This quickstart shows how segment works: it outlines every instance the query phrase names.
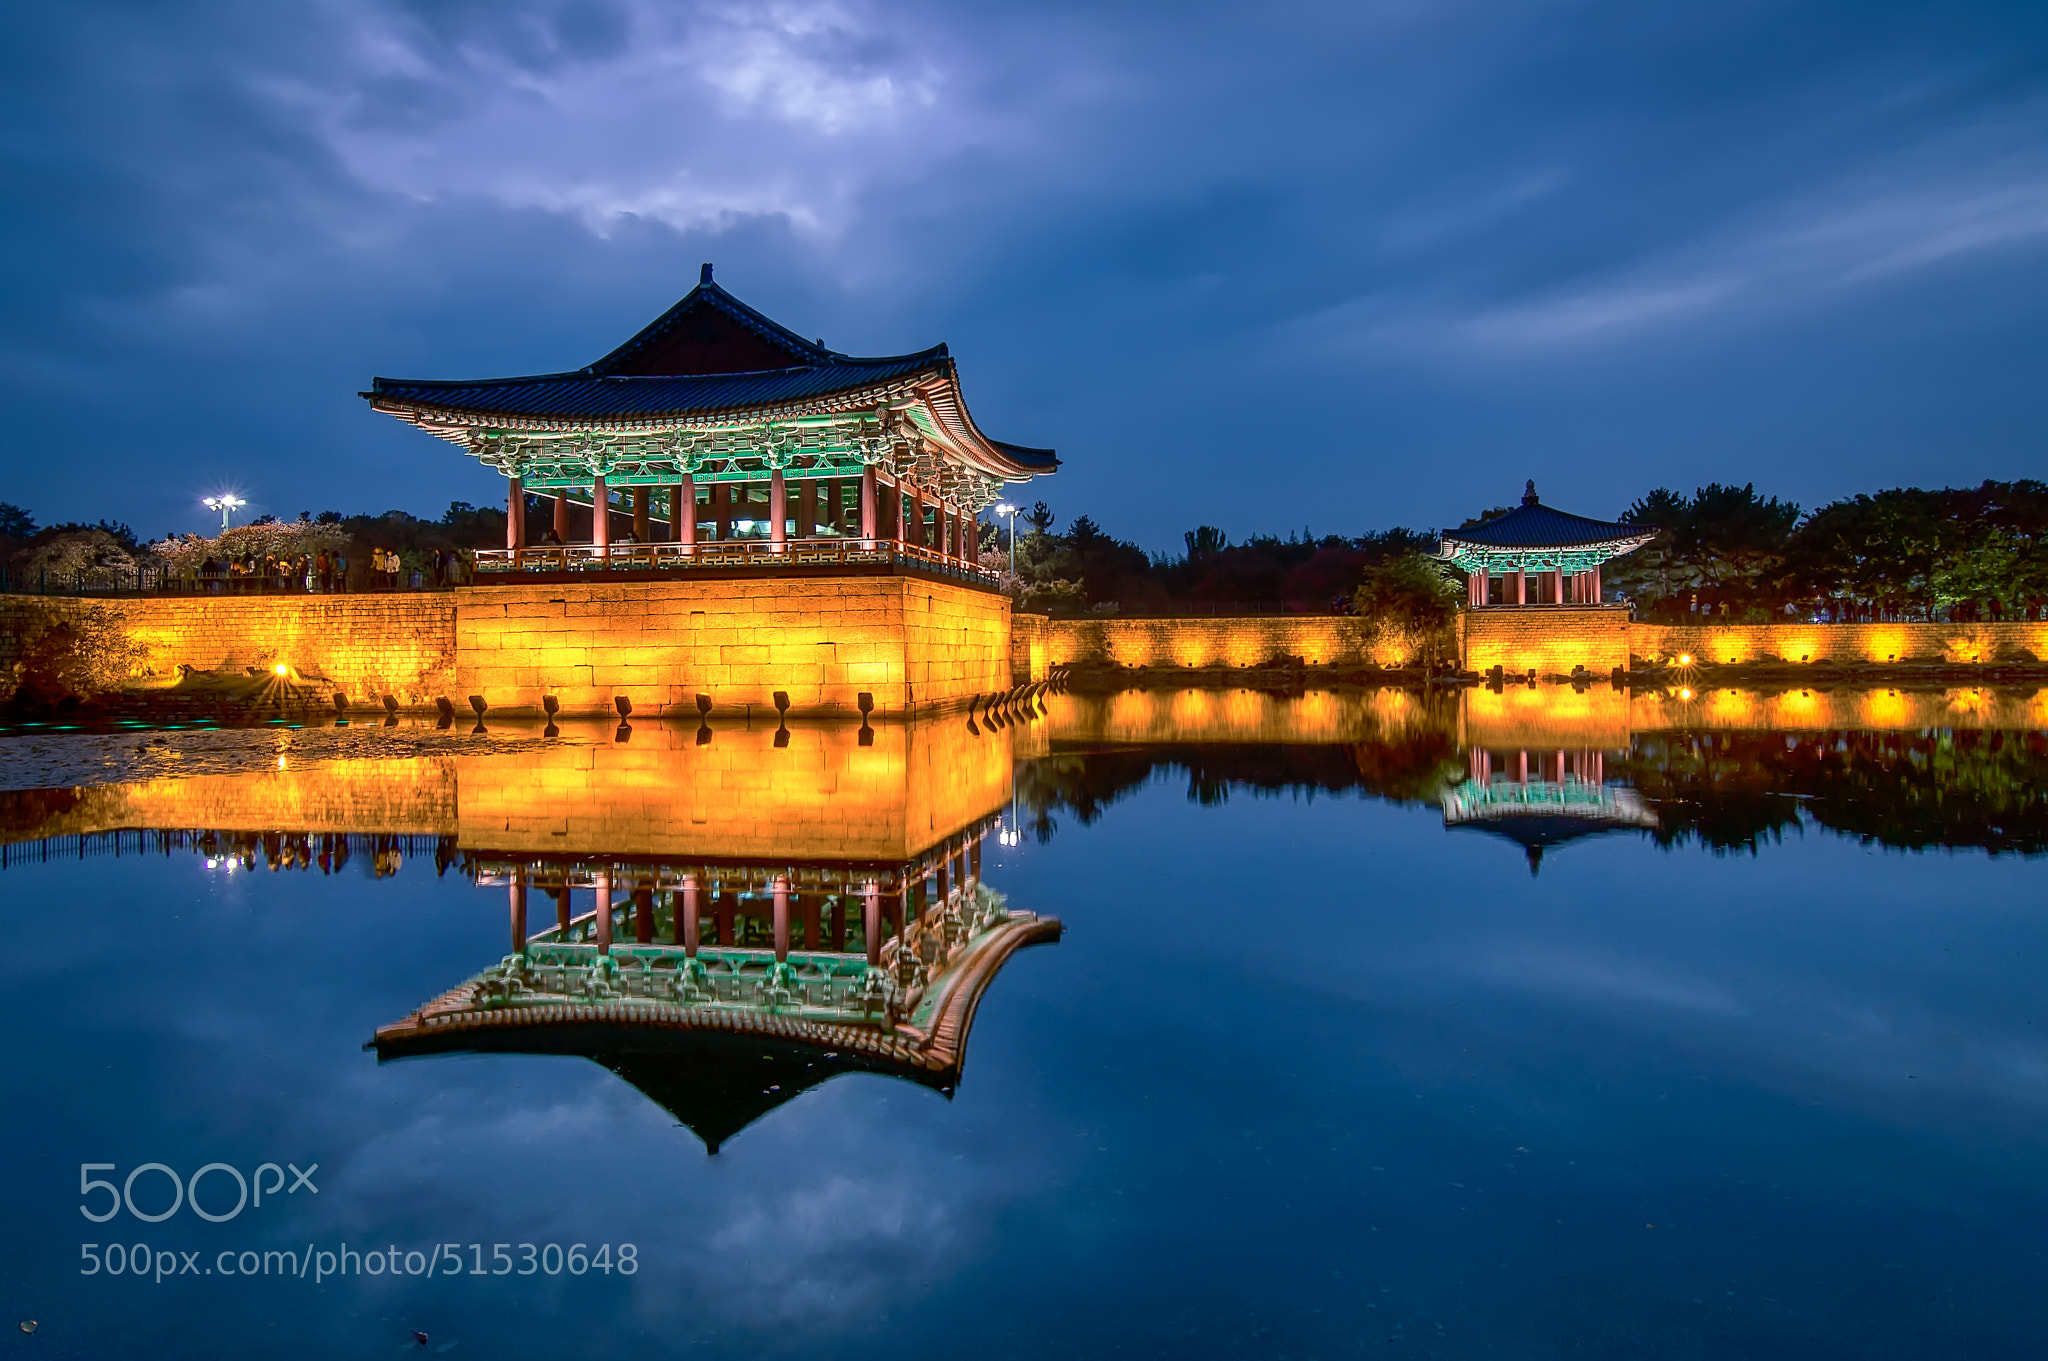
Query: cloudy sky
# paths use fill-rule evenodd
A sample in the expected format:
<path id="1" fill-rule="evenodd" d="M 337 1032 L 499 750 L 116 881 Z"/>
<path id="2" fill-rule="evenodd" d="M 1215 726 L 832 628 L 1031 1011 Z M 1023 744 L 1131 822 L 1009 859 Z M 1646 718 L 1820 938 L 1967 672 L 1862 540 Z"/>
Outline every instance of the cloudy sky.
<path id="1" fill-rule="evenodd" d="M 998 438 L 1059 448 L 1064 471 L 1026 494 L 1160 549 L 1201 521 L 1244 534 L 1453 523 L 1537 480 L 1548 501 L 1605 516 L 1654 485 L 1746 480 L 1807 505 L 1878 486 L 2040 475 L 2048 395 L 2048 8 L 2038 4 L 1404 0 L 1258 4 L 666 3 L 646 0 L 89 0 L 16 10 L 1 54 L 0 397 L 7 415 L 1 495 L 49 521 L 116 516 L 148 535 L 204 526 L 199 496 L 232 485 L 259 511 L 441 511 L 451 499 L 495 501 L 503 487 L 443 444 L 371 413 L 356 395 L 372 375 L 461 378 L 571 369 L 595 359 L 687 291 L 708 259 L 727 288 L 795 329 L 852 353 L 890 354 L 950 341 L 978 420 Z"/>

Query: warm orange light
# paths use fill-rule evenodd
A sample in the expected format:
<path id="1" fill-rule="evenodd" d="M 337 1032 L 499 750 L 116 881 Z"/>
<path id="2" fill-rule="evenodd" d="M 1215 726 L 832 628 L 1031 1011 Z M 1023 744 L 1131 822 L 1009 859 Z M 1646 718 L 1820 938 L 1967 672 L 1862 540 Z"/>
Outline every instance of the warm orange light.
<path id="1" fill-rule="evenodd" d="M 1680 688 L 1679 695 L 1682 700 L 1690 700 L 1694 697 L 1692 691 L 1688 688 Z"/>
<path id="2" fill-rule="evenodd" d="M 288 668 L 286 664 L 278 663 L 271 669 L 279 676 L 286 676 L 288 673 Z"/>
<path id="3" fill-rule="evenodd" d="M 1681 666 L 1690 666 L 1694 660 L 1690 654 L 1681 654 L 1678 660 Z"/>

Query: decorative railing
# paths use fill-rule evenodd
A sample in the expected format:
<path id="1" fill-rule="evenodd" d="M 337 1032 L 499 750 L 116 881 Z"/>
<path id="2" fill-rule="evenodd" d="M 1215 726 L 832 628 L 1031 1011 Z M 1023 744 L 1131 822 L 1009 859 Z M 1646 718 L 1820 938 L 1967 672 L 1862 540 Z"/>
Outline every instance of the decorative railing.
<path id="1" fill-rule="evenodd" d="M 909 565 L 980 584 L 995 585 L 996 574 L 927 547 L 903 542 L 846 538 L 807 538 L 779 542 L 762 539 L 727 540 L 696 544 L 677 543 L 549 546 L 475 551 L 475 569 L 479 576 L 523 572 L 680 571 L 723 568 L 789 568 L 796 567 Z"/>

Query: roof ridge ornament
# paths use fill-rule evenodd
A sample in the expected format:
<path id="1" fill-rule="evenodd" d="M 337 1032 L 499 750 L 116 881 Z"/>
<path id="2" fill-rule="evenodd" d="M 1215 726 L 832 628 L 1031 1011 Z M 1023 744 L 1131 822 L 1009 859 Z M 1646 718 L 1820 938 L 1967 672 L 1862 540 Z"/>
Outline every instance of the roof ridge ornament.
<path id="1" fill-rule="evenodd" d="M 706 262 L 701 264 L 699 287 L 713 284 L 713 263 Z"/>
<path id="2" fill-rule="evenodd" d="M 1521 502 L 1525 506 L 1533 506 L 1539 504 L 1539 501 L 1533 478 L 1526 480 L 1525 489 Z"/>

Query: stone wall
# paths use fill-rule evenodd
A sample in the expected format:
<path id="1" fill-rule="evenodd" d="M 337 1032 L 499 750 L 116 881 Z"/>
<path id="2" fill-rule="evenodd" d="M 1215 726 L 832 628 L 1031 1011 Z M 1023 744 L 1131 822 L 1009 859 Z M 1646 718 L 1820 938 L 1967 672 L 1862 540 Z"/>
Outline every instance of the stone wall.
<path id="1" fill-rule="evenodd" d="M 1010 688 L 1009 601 L 994 593 L 906 576 L 822 577 L 487 585 L 457 591 L 455 702 L 480 694 L 492 709 L 539 712 L 544 695 L 555 697 L 564 713 L 608 712 L 624 696 L 637 714 L 695 713 L 695 695 L 709 695 L 716 712 L 772 712 L 772 694 L 786 691 L 794 714 L 853 715 L 859 693 L 872 694 L 877 713 L 896 714 Z"/>
<path id="2" fill-rule="evenodd" d="M 1630 624 L 1627 645 L 1635 658 L 1645 662 L 1673 661 L 1685 655 L 1713 665 L 1778 661 L 1841 664 L 2027 662 L 2048 660 L 2048 622 L 1955 624 L 1906 622 L 1857 624 L 1685 625 Z"/>
<path id="3" fill-rule="evenodd" d="M 34 617 L 98 615 L 115 621 L 142 650 L 143 659 L 134 679 L 169 681 L 183 664 L 202 671 L 268 669 L 283 663 L 314 682 L 326 682 L 363 704 L 391 694 L 407 707 L 424 705 L 453 690 L 456 599 L 453 593 L 401 593 L 385 595 L 291 596 L 168 596 L 105 600 L 27 596 L 0 597 L 0 668 L 12 664 L 20 637 Z"/>
<path id="4" fill-rule="evenodd" d="M 1048 628 L 1051 622 L 1047 616 L 1025 612 L 1013 612 L 1011 619 L 1010 650 L 1011 681 L 1013 685 L 1021 685 L 1046 678 L 1051 664 L 1048 659 Z"/>
<path id="5" fill-rule="evenodd" d="M 1534 670 L 1540 675 L 1568 675 L 1576 665 L 1601 675 L 1629 664 L 1629 612 L 1626 607 L 1589 605 L 1464 610 L 1459 614 L 1460 650 L 1465 669 L 1484 673 L 1497 665 L 1512 675 Z"/>

